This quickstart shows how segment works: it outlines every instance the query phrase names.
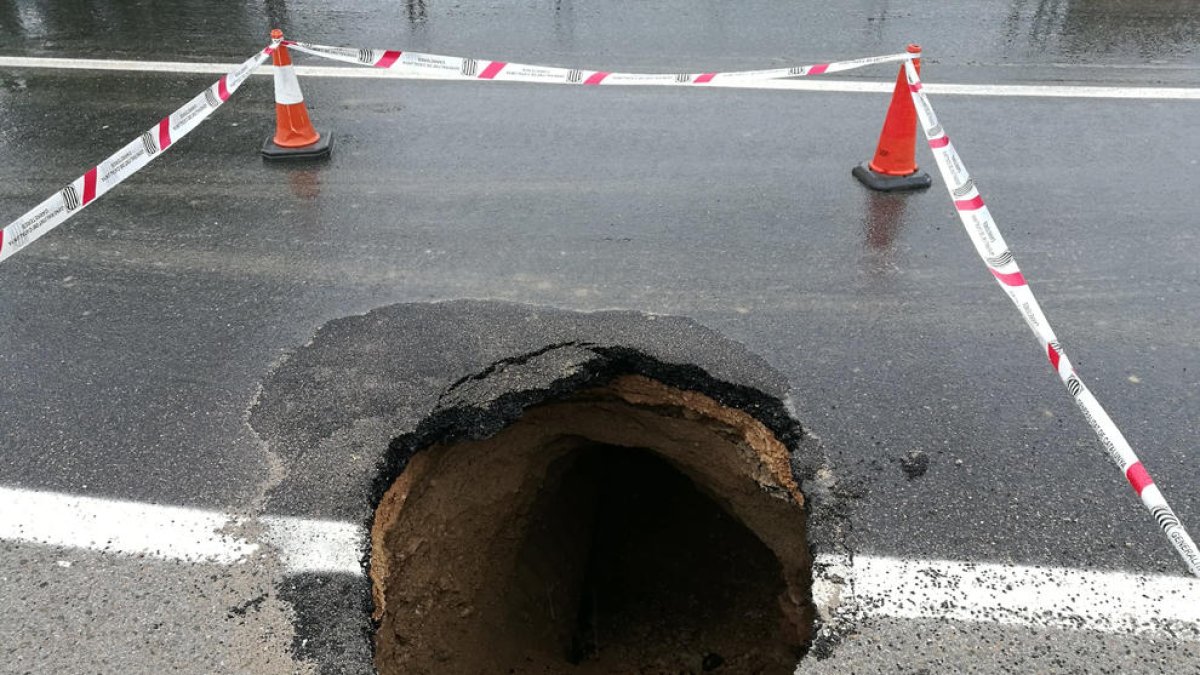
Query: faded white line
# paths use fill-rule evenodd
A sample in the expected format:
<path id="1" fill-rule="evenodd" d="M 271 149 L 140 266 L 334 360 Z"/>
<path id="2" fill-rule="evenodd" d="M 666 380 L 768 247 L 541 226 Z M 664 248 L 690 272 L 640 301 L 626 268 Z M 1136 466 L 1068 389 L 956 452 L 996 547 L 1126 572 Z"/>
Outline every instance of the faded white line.
<path id="1" fill-rule="evenodd" d="M 235 563 L 257 550 L 253 544 L 222 532 L 235 523 L 232 518 L 223 514 L 178 507 L 108 500 L 46 492 L 0 489 L 0 538 L 10 540 L 139 556 L 224 564 Z"/>
<path id="2" fill-rule="evenodd" d="M 82 549 L 106 553 L 190 562 L 229 565 L 243 562 L 262 550 L 260 545 L 235 533 L 251 522 L 222 512 L 9 488 L 0 488 L 0 540 Z M 262 530 L 261 541 L 275 548 L 286 572 L 324 572 L 361 573 L 362 546 L 366 537 L 359 527 L 351 524 L 271 515 L 257 520 Z"/>
<path id="3" fill-rule="evenodd" d="M 1181 639 L 1200 640 L 1200 578 L 1150 575 L 1041 566 L 1008 565 L 946 560 L 907 560 L 858 554 L 850 564 L 845 559 L 819 558 L 813 593 L 824 616 L 850 615 L 995 623 L 1045 628 L 1082 629 L 1119 633 L 1168 632 Z"/>
<path id="4" fill-rule="evenodd" d="M 266 516 L 259 519 L 263 526 L 262 539 L 277 550 L 284 567 L 288 572 L 335 573 L 358 575 L 363 573 L 362 561 L 368 537 L 363 527 L 350 523 L 276 516 Z"/>
<path id="5" fill-rule="evenodd" d="M 858 619 L 873 617 L 931 619 L 1127 633 L 1163 631 L 1182 639 L 1200 640 L 1200 580 L 1184 577 L 943 560 L 910 560 L 857 554 L 852 560 L 820 556 L 816 562 L 814 597 L 824 616 Z M 287 573 L 330 572 L 359 575 L 367 535 L 361 526 L 350 523 L 269 515 L 250 521 L 219 512 L 0 487 L 0 540 L 93 550 L 113 554 L 226 565 L 243 564 L 268 549 L 275 551 Z M 257 543 L 234 532 L 261 530 Z"/>
<path id="6" fill-rule="evenodd" d="M 1168 87 L 1129 87 L 1085 85 L 981 84 L 925 83 L 925 90 L 936 95 L 1023 97 L 1182 100 L 1200 100 L 1200 88 Z M 0 68 L 18 68 L 169 73 L 222 74 L 237 66 L 231 63 L 195 63 L 185 62 L 0 56 Z M 818 79 L 747 82 L 711 82 L 712 87 L 851 93 L 887 93 L 893 90 L 895 83 Z M 296 74 L 306 77 L 372 79 L 438 80 L 423 71 L 407 71 L 400 68 L 387 69 L 326 66 L 295 66 Z M 270 75 L 271 67 L 264 66 L 255 71 L 255 75 Z"/>

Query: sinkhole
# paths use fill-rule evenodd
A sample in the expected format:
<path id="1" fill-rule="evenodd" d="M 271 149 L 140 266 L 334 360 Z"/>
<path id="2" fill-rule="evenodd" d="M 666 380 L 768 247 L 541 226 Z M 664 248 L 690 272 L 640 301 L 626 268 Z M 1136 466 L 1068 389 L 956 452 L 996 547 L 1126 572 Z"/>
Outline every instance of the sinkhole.
<path id="1" fill-rule="evenodd" d="M 755 417 L 696 392 L 677 389 L 645 377 L 630 375 L 527 410 L 514 423 L 487 439 L 434 444 L 414 454 L 384 494 L 374 515 L 370 569 L 374 604 L 376 668 L 385 675 L 424 673 L 792 673 L 812 630 L 811 574 L 803 498 L 790 469 L 788 449 Z"/>

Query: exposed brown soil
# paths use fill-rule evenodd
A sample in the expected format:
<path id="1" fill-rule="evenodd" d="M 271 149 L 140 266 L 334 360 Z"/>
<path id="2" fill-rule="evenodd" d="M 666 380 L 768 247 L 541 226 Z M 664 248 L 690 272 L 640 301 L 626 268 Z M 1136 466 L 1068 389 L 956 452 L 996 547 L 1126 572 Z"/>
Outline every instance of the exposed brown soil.
<path id="1" fill-rule="evenodd" d="M 571 398 L 529 409 L 516 423 L 487 440 L 431 447 L 415 455 L 382 499 L 373 526 L 371 572 L 377 620 L 376 664 L 382 674 L 571 673 L 791 673 L 811 630 L 810 565 L 805 534 L 803 500 L 789 470 L 786 449 L 758 420 L 697 393 L 678 390 L 639 376 L 629 376 Z"/>

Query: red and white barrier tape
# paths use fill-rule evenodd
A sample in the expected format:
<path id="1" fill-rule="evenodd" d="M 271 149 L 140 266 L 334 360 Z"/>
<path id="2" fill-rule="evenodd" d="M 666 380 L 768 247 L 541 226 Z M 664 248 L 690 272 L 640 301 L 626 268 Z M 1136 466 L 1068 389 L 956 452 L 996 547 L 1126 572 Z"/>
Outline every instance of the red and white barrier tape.
<path id="1" fill-rule="evenodd" d="M 767 80 L 843 71 L 887 62 L 902 62 L 917 113 L 941 174 L 970 239 L 989 270 L 1019 310 L 1044 347 L 1051 364 L 1107 450 L 1193 574 L 1200 577 L 1200 552 L 1114 422 L 1076 373 L 1007 246 L 974 183 L 935 114 L 911 59 L 920 55 L 908 53 L 779 69 L 681 74 L 640 74 L 570 69 L 389 50 L 354 49 L 284 41 L 298 51 L 353 64 L 404 70 L 429 79 L 510 81 L 558 84 L 720 86 L 721 82 Z M 234 93 L 254 69 L 265 61 L 278 43 L 274 43 L 227 74 L 142 135 L 0 231 L 0 261 L 6 259 L 62 223 L 133 174 L 204 121 Z"/>
<path id="2" fill-rule="evenodd" d="M 915 55 L 906 53 L 819 64 L 762 70 L 721 72 L 648 74 L 574 69 L 393 50 L 358 49 L 285 41 L 285 45 L 298 51 L 329 59 L 358 65 L 397 70 L 419 77 L 444 80 L 482 80 L 585 85 L 719 86 L 723 83 L 819 75 L 886 63 L 902 62 Z"/>
<path id="3" fill-rule="evenodd" d="M 912 62 L 907 60 L 904 66 L 912 98 L 923 130 L 959 216 L 974 246 L 990 272 L 1022 314 L 1027 324 L 1040 341 L 1051 364 L 1100 440 L 1112 461 L 1117 465 L 1181 557 L 1192 574 L 1200 577 L 1200 552 L 1121 432 L 1075 371 L 1025 279 L 971 177 L 935 114 Z"/>
<path id="4" fill-rule="evenodd" d="M 64 222 L 143 167 L 162 152 L 171 147 L 205 120 L 235 92 L 256 67 L 264 63 L 274 48 L 273 44 L 244 62 L 150 129 L 31 210 L 0 230 L 0 262 L 13 255 Z"/>

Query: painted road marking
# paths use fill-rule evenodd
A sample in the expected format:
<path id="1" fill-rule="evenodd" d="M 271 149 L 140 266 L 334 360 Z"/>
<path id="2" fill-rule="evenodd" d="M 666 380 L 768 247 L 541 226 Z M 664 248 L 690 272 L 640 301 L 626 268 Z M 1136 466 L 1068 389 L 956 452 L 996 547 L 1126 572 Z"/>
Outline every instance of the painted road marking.
<path id="1" fill-rule="evenodd" d="M 854 616 L 934 619 L 1127 633 L 1166 631 L 1181 639 L 1200 640 L 1200 579 L 1052 567 L 1021 566 L 941 560 L 911 560 L 857 554 L 852 562 L 819 556 L 813 594 L 822 610 L 853 608 Z M 261 546 L 237 532 L 261 529 L 260 541 L 276 550 L 287 573 L 330 572 L 360 575 L 366 532 L 358 524 L 269 515 L 252 520 L 219 512 L 0 487 L 0 540 L 75 548 L 113 554 L 225 565 L 243 564 L 261 551 Z"/>
<path id="2" fill-rule="evenodd" d="M 364 571 L 362 564 L 368 535 L 361 526 L 351 523 L 276 516 L 267 516 L 259 519 L 263 526 L 263 539 L 278 551 L 285 570 L 291 573 L 309 572 L 318 573 L 340 573 L 360 576 Z"/>
<path id="3" fill-rule="evenodd" d="M 925 83 L 925 91 L 938 95 L 1129 99 L 1180 100 L 1200 100 L 1200 88 L 1164 87 L 1132 87 L 1077 85 L 1021 85 Z M 196 63 L 184 62 L 0 56 L 0 68 L 18 68 L 136 72 L 216 74 L 226 73 L 237 65 L 226 63 Z M 773 80 L 742 82 L 716 80 L 707 84 L 713 87 L 855 93 L 891 93 L 894 87 L 894 82 L 871 82 L 803 79 L 799 80 Z M 295 71 L 299 76 L 368 79 L 441 79 L 424 72 L 411 72 L 395 69 L 341 67 L 335 66 L 296 66 Z M 272 67 L 263 66 L 254 71 L 255 75 L 272 75 Z"/>
<path id="4" fill-rule="evenodd" d="M 259 545 L 236 533 L 246 525 L 260 525 L 262 541 L 276 548 L 285 569 L 290 573 L 313 572 L 362 573 L 360 544 L 366 539 L 362 529 L 353 524 L 277 516 L 262 517 L 254 521 L 219 512 L 135 502 L 110 500 L 56 493 L 0 488 L 0 539 L 117 554 L 190 562 L 229 565 L 244 562 L 261 550 Z"/>
<path id="5" fill-rule="evenodd" d="M 914 619 L 945 619 L 967 622 L 984 622 L 1045 628 L 1081 629 L 1120 633 L 1166 631 L 1179 638 L 1200 642 L 1200 580 L 1194 578 L 1040 566 L 1009 565 L 943 560 L 914 560 L 858 555 L 849 566 L 844 559 L 818 556 L 813 595 L 826 617 L 832 609 L 843 607 L 853 614 Z"/>

